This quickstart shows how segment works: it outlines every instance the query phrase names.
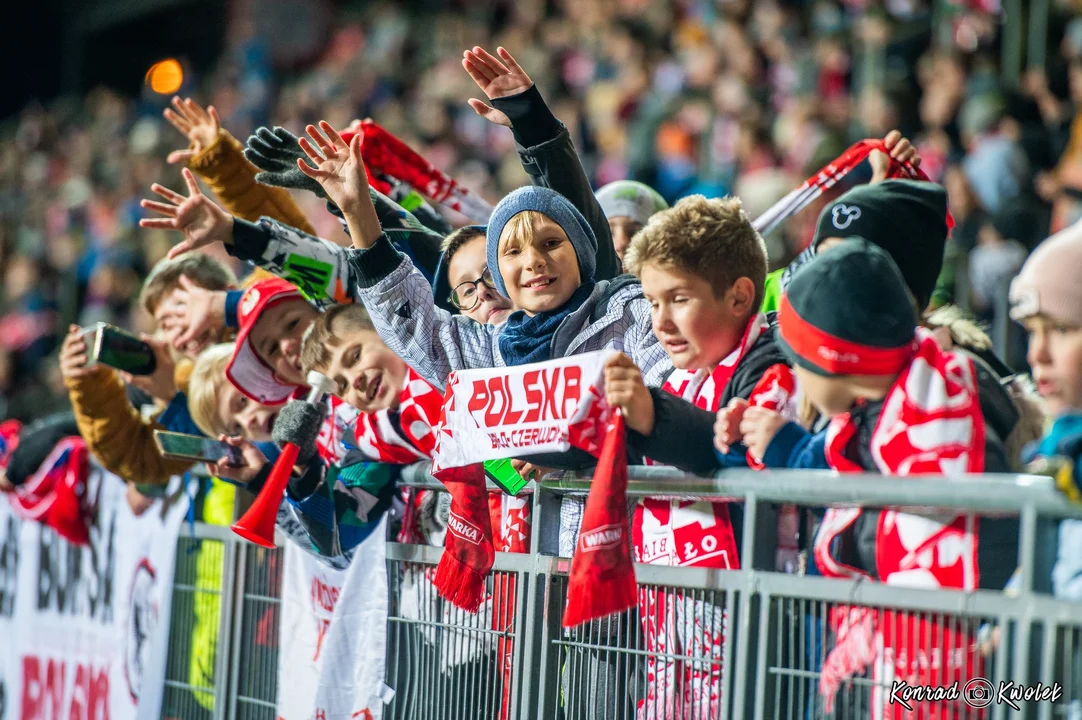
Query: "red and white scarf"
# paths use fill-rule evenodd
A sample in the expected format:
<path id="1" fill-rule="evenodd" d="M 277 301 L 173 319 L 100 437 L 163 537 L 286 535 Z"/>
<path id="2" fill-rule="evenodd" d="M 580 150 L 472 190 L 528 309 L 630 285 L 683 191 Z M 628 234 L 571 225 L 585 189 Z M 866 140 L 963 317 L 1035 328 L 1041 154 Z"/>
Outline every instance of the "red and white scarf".
<path id="1" fill-rule="evenodd" d="M 645 498 L 636 509 L 632 529 L 636 562 L 676 566 L 694 566 L 727 569 L 739 569 L 739 560 L 727 503 Z M 675 370 L 663 386 L 664 390 L 683 399 L 704 410 L 717 413 L 726 389 L 739 364 L 770 325 L 764 313 L 759 313 L 748 322 L 740 344 L 711 371 Z M 783 364 L 769 369 L 748 400 L 750 404 L 784 412 L 791 406 L 795 383 L 791 369 Z M 749 455 L 749 463 L 755 468 L 758 461 Z"/>
<path id="2" fill-rule="evenodd" d="M 723 673 L 720 650 L 724 645 L 726 619 L 723 610 L 708 603 L 653 587 L 642 587 L 639 592 L 639 611 L 647 653 L 648 692 L 638 707 L 638 717 L 689 717 L 695 715 L 693 708 L 709 708 L 712 715 L 720 702 Z M 637 505 L 632 525 L 633 546 L 636 562 L 674 566 L 693 566 L 735 570 L 741 566 L 727 503 L 646 498 Z M 727 386 L 742 360 L 770 325 L 762 312 L 749 320 L 740 344 L 711 371 L 675 370 L 662 388 L 704 410 L 718 411 Z M 795 381 L 790 367 L 778 364 L 766 372 L 748 402 L 782 412 L 790 405 Z M 713 663 L 690 663 L 666 658 L 669 654 L 716 658 Z"/>
<path id="3" fill-rule="evenodd" d="M 348 144 L 357 132 L 363 133 L 361 152 L 370 179 L 373 173 L 379 173 L 399 180 L 415 188 L 431 200 L 464 215 L 474 222 L 486 224 L 494 208 L 482 197 L 470 190 L 442 171 L 390 132 L 371 120 L 363 120 L 355 131 L 344 131 L 341 136 Z"/>
<path id="4" fill-rule="evenodd" d="M 764 237 L 833 188 L 856 167 L 865 160 L 872 151 L 878 150 L 889 155 L 883 140 L 867 139 L 856 143 L 805 181 L 802 185 L 792 191 L 761 215 L 752 224 Z M 903 178 L 923 180 L 930 180 L 921 169 L 891 160 L 887 178 Z M 953 228 L 954 219 L 948 211 L 947 222 L 948 228 Z"/>
<path id="5" fill-rule="evenodd" d="M 888 392 L 871 439 L 871 453 L 880 472 L 893 475 L 981 473 L 984 469 L 985 426 L 979 403 L 976 374 L 972 362 L 963 356 L 941 351 L 932 334 L 918 328 L 913 359 Z M 830 713 L 836 692 L 845 680 L 866 670 L 871 662 L 878 686 L 888 688 L 894 679 L 913 684 L 948 684 L 982 674 L 979 660 L 970 649 L 973 639 L 965 629 L 901 612 L 840 605 L 831 612 L 836 644 L 825 661 L 819 690 Z M 915 587 L 975 590 L 979 585 L 977 518 L 970 514 L 924 516 L 888 510 L 881 511 L 876 533 L 876 574 L 882 583 Z M 843 578 L 866 577 L 867 573 L 836 560 L 830 551 L 834 540 L 851 529 L 862 511 L 858 508 L 828 509 L 817 535 L 814 552 L 822 576 Z M 834 419 L 828 429 L 826 456 L 832 468 L 841 472 L 858 472 L 863 469 L 849 457 L 858 428 L 848 413 Z M 966 711 L 941 702 L 917 709 L 921 718 L 958 718 Z M 885 717 L 906 718 L 905 707 L 887 704 L 887 695 L 877 689 L 872 711 Z"/>

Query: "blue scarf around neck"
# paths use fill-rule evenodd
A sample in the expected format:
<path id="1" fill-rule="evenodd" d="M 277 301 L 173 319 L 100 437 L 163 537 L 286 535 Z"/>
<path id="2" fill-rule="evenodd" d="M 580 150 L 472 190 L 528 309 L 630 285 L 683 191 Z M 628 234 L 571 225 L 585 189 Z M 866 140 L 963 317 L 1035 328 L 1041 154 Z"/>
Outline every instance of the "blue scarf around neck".
<path id="1" fill-rule="evenodd" d="M 552 340 L 559 325 L 570 314 L 581 307 L 590 296 L 596 284 L 593 280 L 581 285 L 564 305 L 557 310 L 540 313 L 531 317 L 521 310 L 513 312 L 507 319 L 498 336 L 498 344 L 505 363 L 509 366 L 513 366 L 546 361 L 552 359 Z"/>

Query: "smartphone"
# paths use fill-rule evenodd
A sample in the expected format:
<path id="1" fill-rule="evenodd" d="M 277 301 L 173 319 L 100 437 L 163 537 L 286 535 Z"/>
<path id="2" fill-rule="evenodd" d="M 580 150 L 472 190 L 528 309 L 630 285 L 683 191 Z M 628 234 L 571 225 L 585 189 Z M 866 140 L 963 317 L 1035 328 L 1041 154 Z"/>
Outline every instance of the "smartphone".
<path id="1" fill-rule="evenodd" d="M 84 330 L 82 334 L 88 350 L 88 358 L 87 367 L 103 364 L 136 375 L 151 375 L 156 367 L 156 357 L 151 346 L 134 335 L 104 322 L 100 322 Z"/>
<path id="2" fill-rule="evenodd" d="M 515 495 L 529 482 L 515 470 L 508 458 L 500 460 L 491 460 L 483 463 L 486 476 L 490 479 L 505 492 L 510 495 Z"/>
<path id="3" fill-rule="evenodd" d="M 223 457 L 229 457 L 228 465 L 240 467 L 243 463 L 239 449 L 222 442 L 201 436 L 155 430 L 154 437 L 157 445 L 163 456 L 168 459 L 187 460 L 216 463 Z"/>

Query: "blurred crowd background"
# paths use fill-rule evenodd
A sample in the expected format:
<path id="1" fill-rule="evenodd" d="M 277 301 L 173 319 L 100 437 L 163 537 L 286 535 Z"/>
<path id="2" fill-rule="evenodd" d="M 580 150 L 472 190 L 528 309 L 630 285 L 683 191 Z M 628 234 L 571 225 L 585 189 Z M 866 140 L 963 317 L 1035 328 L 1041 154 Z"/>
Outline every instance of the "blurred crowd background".
<path id="1" fill-rule="evenodd" d="M 1042 65 L 1011 74 L 1004 68 L 1006 13 L 997 0 L 511 0 L 423 3 L 322 4 L 323 22 L 295 27 L 284 9 L 268 18 L 257 4 L 238 2 L 225 15 L 224 50 L 200 68 L 178 55 L 185 72 L 180 93 L 217 107 L 224 127 L 241 140 L 260 125 L 281 125 L 300 135 L 305 124 L 324 119 L 341 128 L 356 118 L 372 117 L 491 202 L 525 182 L 509 131 L 477 117 L 466 101 L 478 91 L 460 65 L 463 49 L 507 46 L 535 81 L 558 117 L 569 126 L 595 187 L 621 177 L 646 181 L 672 202 L 685 194 L 738 194 L 754 217 L 855 141 L 899 128 L 919 146 L 928 176 L 947 185 L 956 225 L 938 301 L 958 303 L 993 323 L 999 291 L 1038 240 L 1082 214 L 1082 18 L 1071 4 L 1037 0 L 1048 12 Z M 178 187 L 180 169 L 165 158 L 187 141 L 160 116 L 170 97 L 146 87 L 137 96 L 100 86 L 84 94 L 32 102 L 0 124 L 0 416 L 27 420 L 63 406 L 65 397 L 53 353 L 66 325 L 105 321 L 132 328 L 148 327 L 135 302 L 142 278 L 177 238 L 137 229 L 140 200 L 154 181 Z M 768 240 L 773 266 L 787 263 L 809 241 L 817 210 L 810 209 Z M 311 195 L 297 197 L 321 233 L 340 233 L 337 223 Z M 315 53 L 282 53 L 285 30 L 308 34 Z"/>

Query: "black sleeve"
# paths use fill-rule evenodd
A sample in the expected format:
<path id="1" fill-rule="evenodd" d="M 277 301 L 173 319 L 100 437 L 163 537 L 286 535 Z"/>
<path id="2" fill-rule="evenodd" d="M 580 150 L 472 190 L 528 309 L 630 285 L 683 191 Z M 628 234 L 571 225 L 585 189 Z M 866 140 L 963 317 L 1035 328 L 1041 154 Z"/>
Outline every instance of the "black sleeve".
<path id="1" fill-rule="evenodd" d="M 720 406 L 725 407 L 730 400 L 737 397 L 748 399 L 768 369 L 777 364 L 791 366 L 790 362 L 781 349 L 774 342 L 775 327 L 770 327 L 740 362 L 723 393 Z"/>
<path id="2" fill-rule="evenodd" d="M 270 236 L 265 226 L 234 217 L 233 234 L 232 242 L 225 243 L 225 248 L 230 255 L 246 261 L 255 261 L 262 257 L 270 241 Z"/>
<path id="3" fill-rule="evenodd" d="M 698 408 L 686 401 L 659 388 L 649 388 L 654 404 L 654 430 L 648 437 L 632 430 L 628 432 L 628 448 L 657 462 L 674 466 L 697 475 L 709 475 L 721 468 L 714 451 L 713 440 L 714 414 Z"/>
<path id="4" fill-rule="evenodd" d="M 79 430 L 73 412 L 63 412 L 48 416 L 21 429 L 18 444 L 10 459 L 6 472 L 7 479 L 13 484 L 17 486 L 24 482 L 37 471 L 59 441 L 66 437 L 79 436 Z"/>
<path id="5" fill-rule="evenodd" d="M 315 493 L 323 481 L 326 467 L 322 459 L 317 456 L 310 462 L 301 476 L 291 476 L 287 488 L 287 493 L 290 499 L 300 502 L 306 499 Z"/>
<path id="6" fill-rule="evenodd" d="M 564 196 L 580 211 L 596 236 L 598 248 L 595 276 L 597 280 L 608 280 L 622 273 L 622 267 L 616 254 L 607 220 L 597 200 L 567 129 L 559 120 L 554 117 L 535 85 L 518 95 L 491 100 L 493 107 L 505 113 L 512 122 L 512 127 L 523 168 L 536 185 L 552 189 Z"/>

